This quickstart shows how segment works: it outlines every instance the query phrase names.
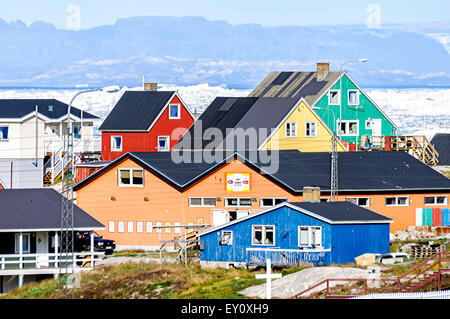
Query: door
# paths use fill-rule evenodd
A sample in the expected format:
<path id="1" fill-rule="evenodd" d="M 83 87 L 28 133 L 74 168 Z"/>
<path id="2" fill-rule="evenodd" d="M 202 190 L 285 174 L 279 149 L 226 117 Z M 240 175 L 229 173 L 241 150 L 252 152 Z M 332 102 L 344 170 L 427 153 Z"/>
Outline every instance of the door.
<path id="1" fill-rule="evenodd" d="M 44 256 L 38 256 L 37 259 L 37 267 L 39 268 L 44 267 L 48 267 L 49 266 L 48 259 L 48 255 L 47 255 L 49 250 L 48 245 L 48 233 L 46 232 L 37 232 L 36 235 L 36 254 L 47 254 Z"/>
<path id="2" fill-rule="evenodd" d="M 372 136 L 382 136 L 382 124 L 381 119 L 372 119 Z"/>
<path id="3" fill-rule="evenodd" d="M 212 215 L 213 213 L 213 217 L 212 219 L 214 228 L 216 226 L 222 225 L 228 222 L 230 218 L 228 212 L 224 210 L 213 210 Z"/>

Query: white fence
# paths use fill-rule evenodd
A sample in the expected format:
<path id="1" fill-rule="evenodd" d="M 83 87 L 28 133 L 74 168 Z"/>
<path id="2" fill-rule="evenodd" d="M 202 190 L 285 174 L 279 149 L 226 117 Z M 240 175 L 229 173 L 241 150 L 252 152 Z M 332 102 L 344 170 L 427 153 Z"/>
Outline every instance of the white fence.
<path id="1" fill-rule="evenodd" d="M 69 269 L 84 268 L 92 268 L 95 266 L 95 262 L 100 261 L 104 255 L 104 252 L 79 252 L 71 254 L 48 253 L 40 254 L 4 254 L 0 255 L 0 275 L 15 274 L 19 274 L 23 272 L 33 272 L 34 269 L 38 273 L 52 273 L 61 266 Z"/>
<path id="2" fill-rule="evenodd" d="M 450 299 L 450 290 L 446 290 L 442 291 L 423 292 L 403 293 L 390 293 L 372 294 L 361 296 L 351 298 L 354 299 Z"/>

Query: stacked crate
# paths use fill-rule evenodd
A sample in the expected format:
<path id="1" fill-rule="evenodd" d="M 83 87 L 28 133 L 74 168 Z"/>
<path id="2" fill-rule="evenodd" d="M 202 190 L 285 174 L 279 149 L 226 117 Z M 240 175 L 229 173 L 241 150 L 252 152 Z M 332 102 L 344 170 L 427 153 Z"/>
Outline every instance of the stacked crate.
<path id="1" fill-rule="evenodd" d="M 421 259 L 427 258 L 437 253 L 445 251 L 445 245 L 441 244 L 426 245 L 420 244 L 419 245 L 415 245 L 411 247 L 410 253 L 410 257 L 412 258 L 416 258 Z"/>

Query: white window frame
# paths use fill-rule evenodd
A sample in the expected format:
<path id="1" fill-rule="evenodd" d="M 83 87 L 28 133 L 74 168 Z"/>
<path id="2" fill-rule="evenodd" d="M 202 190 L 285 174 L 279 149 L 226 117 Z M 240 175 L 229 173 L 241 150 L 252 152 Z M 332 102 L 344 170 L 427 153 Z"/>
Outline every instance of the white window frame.
<path id="1" fill-rule="evenodd" d="M 124 137 L 115 135 L 116 136 L 111 136 L 111 151 L 114 152 L 118 152 L 122 151 L 123 147 L 123 138 Z M 115 142 L 115 138 L 120 138 L 121 143 L 120 144 L 120 148 L 117 148 L 117 146 Z"/>
<path id="2" fill-rule="evenodd" d="M 209 205 L 205 204 L 205 199 L 213 199 L 215 204 L 216 202 L 216 198 L 214 197 L 189 197 L 188 199 L 188 203 L 189 207 L 216 207 L 216 204 L 212 205 Z M 199 205 L 192 204 L 192 199 L 199 199 L 201 200 L 201 204 Z"/>
<path id="3" fill-rule="evenodd" d="M 134 233 L 134 221 L 127 221 L 127 233 Z"/>
<path id="4" fill-rule="evenodd" d="M 108 224 L 108 232 L 113 233 L 115 233 L 115 221 L 109 221 Z"/>
<path id="5" fill-rule="evenodd" d="M 340 105 L 341 103 L 341 90 L 337 89 L 331 89 L 333 90 L 329 90 L 328 97 L 328 104 L 331 105 Z M 331 99 L 332 98 L 331 96 L 331 92 L 337 92 L 338 96 L 338 101 L 337 103 L 333 103 Z"/>
<path id="6" fill-rule="evenodd" d="M 303 226 L 298 226 L 298 246 L 302 248 L 315 247 L 322 247 L 322 227 L 320 226 L 311 226 L 301 225 Z M 300 233 L 301 235 L 301 230 L 306 228 L 307 229 L 308 239 L 308 243 L 306 244 L 301 243 L 301 238 Z M 313 238 L 314 235 L 317 234 L 314 230 L 318 230 L 319 232 L 320 241 L 317 245 L 316 242 L 317 236 Z"/>
<path id="7" fill-rule="evenodd" d="M 406 206 L 409 206 L 409 201 L 410 203 L 409 196 L 386 196 L 385 199 L 385 206 L 388 207 Z M 390 198 L 395 198 L 395 204 L 387 204 L 387 199 Z M 406 204 L 399 204 L 399 198 L 406 198 Z"/>
<path id="8" fill-rule="evenodd" d="M 181 109 L 180 104 L 174 103 L 173 104 L 169 104 L 169 119 L 179 119 L 181 118 L 181 114 L 180 113 Z M 178 116 L 174 117 L 175 116 L 171 116 L 171 107 L 173 106 L 177 106 L 177 110 Z"/>
<path id="9" fill-rule="evenodd" d="M 125 225 L 124 221 L 118 221 L 118 232 L 120 233 L 124 233 L 125 231 Z"/>
<path id="10" fill-rule="evenodd" d="M 252 245 L 255 246 L 275 246 L 276 240 L 276 230 L 275 225 L 252 225 Z M 266 236 L 266 228 L 269 228 L 267 227 L 272 227 L 273 231 L 273 242 L 272 244 L 268 244 L 265 242 L 267 237 Z M 255 243 L 255 228 L 258 227 L 262 227 L 262 243 Z"/>
<path id="11" fill-rule="evenodd" d="M 118 178 L 118 186 L 121 187 L 144 187 L 145 182 L 144 179 L 145 174 L 144 169 L 140 168 L 118 168 L 117 172 Z M 121 182 L 120 173 L 121 171 L 125 171 L 128 170 L 130 171 L 130 184 L 125 184 Z M 133 181 L 133 171 L 142 171 L 142 184 L 134 184 Z"/>
<path id="12" fill-rule="evenodd" d="M 428 206 L 432 206 L 447 205 L 448 203 L 448 196 L 446 195 L 426 195 L 428 196 L 424 196 L 424 205 Z M 437 203 L 437 198 L 440 197 L 444 197 L 444 203 Z M 434 203 L 426 203 L 426 198 L 434 198 Z"/>
<path id="13" fill-rule="evenodd" d="M 305 122 L 305 137 L 312 138 L 317 137 L 317 125 L 315 121 L 307 121 L 309 122 Z M 311 134 L 312 129 L 311 128 L 311 124 L 314 128 L 314 135 Z M 309 124 L 309 128 L 308 130 L 308 126 Z M 309 129 L 309 133 L 308 135 L 308 131 Z"/>
<path id="14" fill-rule="evenodd" d="M 367 119 L 369 120 L 365 120 L 365 129 L 368 130 L 372 130 L 373 126 L 372 127 L 373 123 L 372 119 Z"/>
<path id="15" fill-rule="evenodd" d="M 265 198 L 260 198 L 260 207 L 271 207 L 275 205 L 276 205 L 275 202 L 277 200 L 283 200 L 285 202 L 288 200 L 285 198 L 277 198 L 263 197 Z M 264 205 L 263 202 L 265 200 L 272 200 L 272 205 Z"/>
<path id="16" fill-rule="evenodd" d="M 353 106 L 361 104 L 360 103 L 360 94 L 359 90 L 355 89 L 350 89 L 352 90 L 348 90 L 347 95 L 347 99 L 348 105 L 353 105 Z M 356 103 L 351 103 L 350 100 L 350 93 L 352 92 L 356 92 L 356 98 L 357 96 L 356 101 L 357 99 Z"/>
<path id="17" fill-rule="evenodd" d="M 25 233 L 22 233 L 22 253 L 27 254 L 31 252 L 31 233 L 27 233 L 29 232 Z M 20 251 L 20 233 L 16 233 L 15 236 L 15 252 L 17 255 Z M 27 241 L 27 250 L 23 249 L 25 241 L 26 243 Z"/>
<path id="18" fill-rule="evenodd" d="M 233 245 L 233 231 L 227 230 L 225 230 L 221 232 L 220 241 L 220 245 Z M 225 233 L 229 234 L 228 240 L 226 241 L 224 240 L 225 234 Z"/>
<path id="19" fill-rule="evenodd" d="M 161 152 L 169 152 L 170 150 L 170 136 L 158 136 L 157 145 L 157 150 Z M 160 145 L 160 140 L 163 139 L 166 141 L 166 148 L 161 148 Z"/>
<path id="20" fill-rule="evenodd" d="M 337 120 L 338 135 L 341 136 L 359 136 L 359 120 Z M 356 134 L 350 134 L 350 129 L 349 131 L 350 125 L 350 123 L 355 123 L 356 125 L 357 131 L 356 129 Z M 344 132 L 341 132 L 341 128 L 340 124 L 342 123 L 345 124 L 345 128 Z"/>
<path id="21" fill-rule="evenodd" d="M 10 132 L 9 125 L 0 125 L 0 127 L 6 127 L 8 132 L 8 137 L 6 138 L 0 138 L 0 142 L 8 142 L 9 140 L 9 134 Z"/>
<path id="22" fill-rule="evenodd" d="M 226 197 L 228 198 L 224 198 L 225 203 L 225 207 L 252 207 L 252 200 L 251 198 L 243 197 L 235 198 L 237 197 Z M 237 205 L 229 205 L 228 202 L 229 199 L 237 199 Z M 251 200 L 250 201 L 250 205 L 242 205 L 241 203 L 241 199 Z"/>
<path id="23" fill-rule="evenodd" d="M 296 138 L 297 136 L 297 122 L 293 121 L 294 122 L 290 121 L 292 122 L 286 122 L 285 127 L 285 137 L 288 138 Z M 292 123 L 293 124 L 295 129 L 293 132 L 292 127 Z"/>
<path id="24" fill-rule="evenodd" d="M 370 207 L 370 197 L 346 197 L 346 201 L 353 202 L 350 200 L 355 199 L 356 201 L 357 202 L 353 204 L 355 204 L 362 207 Z M 367 205 L 364 205 L 360 204 L 360 200 L 362 199 L 367 199 Z"/>
<path id="25" fill-rule="evenodd" d="M 141 221 L 137 221 L 136 224 L 136 232 L 139 233 L 143 233 L 143 222 Z"/>
<path id="26" fill-rule="evenodd" d="M 150 221 L 151 222 L 147 221 L 146 224 L 146 233 L 153 233 L 153 223 Z"/>

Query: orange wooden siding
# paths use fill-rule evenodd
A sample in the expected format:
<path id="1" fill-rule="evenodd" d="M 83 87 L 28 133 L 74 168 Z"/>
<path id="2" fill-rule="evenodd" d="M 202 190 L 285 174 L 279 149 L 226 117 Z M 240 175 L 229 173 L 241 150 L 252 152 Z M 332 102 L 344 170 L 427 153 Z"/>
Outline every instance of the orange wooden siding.
<path id="1" fill-rule="evenodd" d="M 144 178 L 144 186 L 118 186 L 118 168 L 141 168 L 138 164 L 129 159 L 124 161 L 77 191 L 77 204 L 106 226 L 106 230 L 99 232 L 107 238 L 116 240 L 116 245 L 127 246 L 160 246 L 158 234 L 154 229 L 152 233 L 147 233 L 146 222 L 151 222 L 154 226 L 158 221 L 161 225 L 185 224 L 212 224 L 212 209 L 225 209 L 231 211 L 237 209 L 232 207 L 225 207 L 225 198 L 251 198 L 257 200 L 252 202 L 252 208 L 237 208 L 241 210 L 260 210 L 260 198 L 284 198 L 291 202 L 302 201 L 302 195 L 293 195 L 270 180 L 242 163 L 236 160 L 224 166 L 181 193 L 177 190 L 150 172 L 145 171 Z M 369 209 L 388 217 L 393 218 L 394 222 L 391 226 L 391 232 L 404 229 L 415 224 L 415 208 L 424 207 L 424 196 L 429 194 L 398 194 L 356 195 L 347 194 L 338 196 L 338 200 L 343 200 L 347 197 L 370 197 L 370 205 Z M 226 173 L 246 173 L 250 173 L 250 190 L 246 192 L 231 192 L 226 190 Z M 206 197 L 221 198 L 216 203 L 216 207 L 189 207 L 188 201 L 189 197 Z M 385 196 L 409 196 L 410 206 L 385 207 Z M 170 240 L 176 235 L 173 229 L 161 229 L 161 240 Z M 124 222 L 124 232 L 118 232 L 118 221 Z M 109 232 L 109 221 L 114 222 L 115 227 L 114 232 Z M 128 222 L 133 222 L 133 231 L 128 233 Z M 142 233 L 137 232 L 138 222 L 142 222 Z M 434 208 L 448 207 L 448 205 L 440 206 L 434 206 Z"/>

